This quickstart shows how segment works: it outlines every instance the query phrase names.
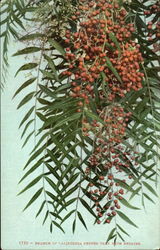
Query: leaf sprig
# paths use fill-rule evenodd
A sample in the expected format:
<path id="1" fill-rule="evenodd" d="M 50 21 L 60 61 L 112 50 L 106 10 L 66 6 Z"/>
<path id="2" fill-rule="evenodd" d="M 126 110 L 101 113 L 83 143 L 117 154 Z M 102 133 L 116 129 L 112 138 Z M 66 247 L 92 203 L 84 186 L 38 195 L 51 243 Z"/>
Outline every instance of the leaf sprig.
<path id="1" fill-rule="evenodd" d="M 38 176 L 31 180 L 22 190 L 19 195 L 37 185 L 37 190 L 25 206 L 24 210 L 38 200 L 41 201 L 36 217 L 43 213 L 44 217 L 42 224 L 49 220 L 51 233 L 55 227 L 64 232 L 63 226 L 66 220 L 72 220 L 72 231 L 75 232 L 78 221 L 88 230 L 88 226 L 83 215 L 82 208 L 93 217 L 94 223 L 103 224 L 113 223 L 113 228 L 107 236 L 107 242 L 113 240 L 115 244 L 118 238 L 124 242 L 124 235 L 130 236 L 120 225 L 121 220 L 134 227 L 139 228 L 123 210 L 123 206 L 128 209 L 139 210 L 139 206 L 130 203 L 136 196 L 140 196 L 144 207 L 146 199 L 154 203 L 153 196 L 157 197 L 156 189 L 158 178 L 159 143 L 160 119 L 158 102 L 160 101 L 158 94 L 160 90 L 158 70 L 160 66 L 155 66 L 154 61 L 159 64 L 159 59 L 155 48 L 158 40 L 156 28 L 152 30 L 143 15 L 154 15 L 151 25 L 157 25 L 159 4 L 146 6 L 145 1 L 133 1 L 129 4 L 105 2 L 105 10 L 102 3 L 93 2 L 86 6 L 87 1 L 48 1 L 25 2 L 17 0 L 12 1 L 3 1 L 1 14 L 5 15 L 1 25 L 6 25 L 6 29 L 1 35 L 4 39 L 3 53 L 4 63 L 8 63 L 7 59 L 8 43 L 10 35 L 22 42 L 27 41 L 24 48 L 16 52 L 13 56 L 32 55 L 36 53 L 39 58 L 38 62 L 30 61 L 21 66 L 15 75 L 28 71 L 33 73 L 32 77 L 28 79 L 18 88 L 13 97 L 25 93 L 17 108 L 27 107 L 27 111 L 18 128 L 23 128 L 21 137 L 25 137 L 23 147 L 33 135 L 36 139 L 32 151 L 24 168 L 25 172 L 19 183 L 37 172 Z M 18 28 L 25 29 L 25 23 L 26 13 L 32 13 L 33 18 L 27 18 L 28 22 L 35 22 L 39 27 L 38 32 L 28 32 L 19 37 Z M 28 86 L 33 86 L 33 91 L 27 92 Z M 129 194 L 129 201 L 122 196 L 127 193 Z M 47 7 L 51 5 L 55 6 L 53 12 Z M 129 72 L 128 67 L 133 74 L 131 80 Z M 125 35 L 130 26 L 130 32 Z M 136 38 L 138 42 L 138 47 L 135 42 Z"/>

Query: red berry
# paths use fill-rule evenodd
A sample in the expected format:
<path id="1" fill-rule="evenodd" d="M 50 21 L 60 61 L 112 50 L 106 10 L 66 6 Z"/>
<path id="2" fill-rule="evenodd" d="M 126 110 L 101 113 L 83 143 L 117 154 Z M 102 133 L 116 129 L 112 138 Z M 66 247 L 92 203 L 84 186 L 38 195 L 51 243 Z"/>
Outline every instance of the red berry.
<path id="1" fill-rule="evenodd" d="M 108 223 L 109 225 L 110 221 L 109 218 L 108 220 L 107 218 L 106 223 Z"/>
<path id="2" fill-rule="evenodd" d="M 104 176 L 99 176 L 99 180 L 104 180 Z"/>

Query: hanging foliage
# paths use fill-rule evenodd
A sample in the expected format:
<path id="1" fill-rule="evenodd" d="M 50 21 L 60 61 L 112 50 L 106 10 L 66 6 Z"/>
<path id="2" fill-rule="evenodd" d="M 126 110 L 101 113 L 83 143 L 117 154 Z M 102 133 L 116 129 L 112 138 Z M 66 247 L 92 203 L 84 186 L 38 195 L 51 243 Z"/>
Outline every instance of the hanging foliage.
<path id="1" fill-rule="evenodd" d="M 159 98 L 160 86 L 158 45 L 160 25 L 158 21 L 160 10 L 159 2 L 154 1 L 150 4 L 145 0 L 119 1 L 97 0 L 60 0 L 36 1 L 4 0 L 1 7 L 3 34 L 3 51 L 4 63 L 8 66 L 7 55 L 9 39 L 11 35 L 24 44 L 24 48 L 15 53 L 16 58 L 25 55 L 28 61 L 17 70 L 16 74 L 30 71 L 30 76 L 17 90 L 14 97 L 23 91 L 24 97 L 18 105 L 18 109 L 27 104 L 26 113 L 21 122 L 19 127 L 23 127 L 22 137 L 26 137 L 23 144 L 24 147 L 31 137 L 35 137 L 35 144 L 28 160 L 24 167 L 25 173 L 20 182 L 35 172 L 39 174 L 18 194 L 21 194 L 41 182 L 41 186 L 28 202 L 24 210 L 38 199 L 41 205 L 35 217 L 44 214 L 43 225 L 46 220 L 50 221 L 50 231 L 57 227 L 64 232 L 63 223 L 67 220 L 72 221 L 72 229 L 74 234 L 79 219 L 85 228 L 89 229 L 83 216 L 82 209 L 93 216 L 93 223 L 104 224 L 112 224 L 113 228 L 108 234 L 106 241 L 113 240 L 115 244 L 118 239 L 124 241 L 123 237 L 129 235 L 120 224 L 122 220 L 134 227 L 138 227 L 127 214 L 123 212 L 123 206 L 137 211 L 141 204 L 134 206 L 134 197 L 140 196 L 144 208 L 146 199 L 153 202 L 158 184 L 158 172 L 160 128 Z M 32 85 L 32 92 L 27 93 L 27 87 Z"/>

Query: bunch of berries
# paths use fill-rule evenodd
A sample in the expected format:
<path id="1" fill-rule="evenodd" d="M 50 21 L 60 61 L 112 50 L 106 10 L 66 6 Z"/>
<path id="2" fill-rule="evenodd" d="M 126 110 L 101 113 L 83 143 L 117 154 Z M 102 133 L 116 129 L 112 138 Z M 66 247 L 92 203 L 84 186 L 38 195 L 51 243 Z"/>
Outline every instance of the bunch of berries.
<path id="1" fill-rule="evenodd" d="M 126 175 L 130 179 L 134 177 L 133 167 L 139 164 L 137 162 L 138 157 L 136 152 L 131 153 L 128 149 L 122 146 L 126 133 L 127 124 L 132 114 L 124 110 L 122 106 L 115 100 L 123 98 L 126 94 L 132 90 L 137 91 L 142 88 L 142 80 L 144 75 L 140 69 L 140 64 L 144 61 L 137 45 L 131 36 L 134 31 L 134 24 L 125 22 L 127 14 L 124 8 L 115 3 L 111 0 L 103 0 L 95 1 L 81 0 L 77 8 L 75 15 L 71 17 L 71 21 L 76 23 L 77 30 L 67 29 L 65 35 L 66 52 L 65 56 L 67 69 L 61 73 L 70 80 L 70 96 L 77 99 L 77 112 L 82 112 L 82 129 L 83 135 L 93 140 L 93 148 L 92 153 L 88 161 L 88 165 L 85 170 L 86 178 L 89 183 L 87 186 L 87 195 L 94 203 L 97 213 L 97 222 L 99 225 L 104 217 L 104 223 L 110 223 L 111 219 L 116 215 L 116 210 L 120 208 L 119 201 L 123 199 L 124 190 L 120 187 L 126 180 Z M 86 116 L 84 110 L 93 111 L 91 103 L 94 103 L 98 95 L 100 101 L 96 110 L 96 115 L 100 119 L 91 119 Z"/>
<path id="2" fill-rule="evenodd" d="M 77 17 L 72 15 L 72 19 L 78 21 L 78 27 L 76 33 L 68 29 L 65 35 L 65 41 L 67 45 L 66 52 L 66 58 L 68 62 L 68 69 L 62 73 L 70 78 L 71 87 L 71 96 L 78 98 L 82 98 L 87 105 L 89 102 L 89 97 L 94 98 L 94 93 L 93 88 L 94 82 L 98 84 L 99 89 L 102 89 L 102 84 L 108 93 L 107 101 L 111 101 L 115 99 L 116 96 L 124 97 L 125 94 L 133 89 L 136 91 L 142 87 L 142 79 L 144 75 L 140 70 L 140 64 L 143 60 L 140 52 L 139 51 L 139 47 L 132 39 L 132 34 L 134 31 L 134 25 L 131 23 L 125 24 L 126 13 L 125 9 L 119 7 L 119 5 L 112 3 L 112 1 L 101 0 L 97 4 L 97 1 L 81 1 L 81 2 L 76 13 Z"/>
<path id="3" fill-rule="evenodd" d="M 89 183 L 87 187 L 88 193 L 87 191 L 87 196 L 92 200 L 93 206 L 97 212 L 97 223 L 99 224 L 104 221 L 104 223 L 109 223 L 116 214 L 116 210 L 122 208 L 119 204 L 123 199 L 123 195 L 126 193 L 122 187 L 126 185 L 129 189 L 127 182 L 127 178 L 132 179 L 134 175 L 134 169 L 138 164 L 139 153 L 135 151 L 130 152 L 127 148 L 121 145 L 115 145 L 109 148 L 108 143 L 106 143 L 101 139 L 96 140 L 96 146 L 94 151 L 89 160 L 89 166 L 87 167 L 85 172 L 88 177 Z"/>
<path id="4" fill-rule="evenodd" d="M 151 44 L 153 44 L 154 50 L 152 51 L 156 52 L 160 51 L 159 41 L 160 37 L 160 24 L 159 20 L 160 6 L 160 1 L 153 3 L 146 8 L 148 9 L 144 11 L 145 18 L 147 23 L 146 32 L 145 36 L 146 35 Z"/>

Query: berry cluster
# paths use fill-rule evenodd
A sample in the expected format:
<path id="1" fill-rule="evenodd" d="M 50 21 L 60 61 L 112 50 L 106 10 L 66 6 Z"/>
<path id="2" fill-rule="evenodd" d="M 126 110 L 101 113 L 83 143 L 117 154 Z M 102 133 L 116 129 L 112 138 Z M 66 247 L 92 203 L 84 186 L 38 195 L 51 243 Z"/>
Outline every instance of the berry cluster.
<path id="1" fill-rule="evenodd" d="M 149 9 L 144 11 L 144 14 L 147 20 L 148 17 L 149 21 L 147 23 L 147 33 L 148 41 L 154 42 L 156 39 L 156 43 L 160 38 L 160 24 L 158 17 L 158 15 L 156 18 L 157 13 L 160 13 L 160 2 L 157 2 L 153 4 L 148 7 L 148 8 Z"/>
<path id="2" fill-rule="evenodd" d="M 148 16 L 154 14 L 155 14 L 160 12 L 160 5 L 159 1 L 156 2 L 152 4 L 152 5 L 148 7 L 148 10 L 146 10 L 145 9 L 144 14 Z"/>
<path id="3" fill-rule="evenodd" d="M 104 222 L 107 223 L 111 222 L 112 217 L 116 215 L 116 209 L 120 209 L 120 204 L 119 206 L 118 201 L 123 199 L 124 190 L 119 187 L 119 181 L 123 182 L 127 181 L 126 180 L 127 175 L 129 180 L 134 177 L 134 172 L 133 170 L 135 166 L 138 166 L 138 152 L 128 150 L 127 147 L 122 146 L 124 136 L 128 121 L 131 114 L 130 112 L 125 112 L 123 108 L 118 104 L 114 103 L 114 105 L 105 107 L 102 111 L 98 110 L 97 111 L 99 114 L 100 119 L 104 122 L 104 126 L 96 120 L 94 120 L 91 122 L 86 119 L 83 120 L 83 133 L 91 138 L 96 136 L 94 143 L 94 147 L 93 152 L 89 159 L 89 163 L 87 168 L 85 169 L 85 173 L 90 179 L 96 177 L 96 183 L 90 182 L 89 184 L 90 190 L 88 193 L 88 195 L 95 204 L 96 210 L 98 212 L 97 216 L 104 218 Z M 101 222 L 100 217 L 97 222 L 98 224 Z M 109 209 L 112 210 L 110 214 L 108 211 Z M 104 198 L 105 202 L 101 202 Z"/>
<path id="4" fill-rule="evenodd" d="M 93 150 L 88 162 L 88 166 L 85 170 L 86 178 L 89 182 L 87 187 L 89 189 L 87 196 L 93 201 L 96 208 L 98 218 L 97 223 L 100 224 L 100 218 L 104 218 L 105 223 L 109 223 L 116 214 L 116 209 L 120 209 L 119 200 L 123 199 L 124 190 L 119 186 L 126 181 L 126 176 L 130 179 L 135 175 L 133 169 L 137 164 L 137 151 L 132 153 L 126 148 L 122 146 L 126 133 L 126 129 L 131 113 L 125 111 L 121 105 L 116 102 L 117 99 L 123 98 L 126 94 L 132 90 L 137 91 L 142 87 L 142 79 L 144 75 L 140 70 L 140 65 L 143 61 L 138 44 L 136 44 L 132 37 L 134 30 L 134 25 L 131 23 L 126 24 L 125 19 L 127 14 L 124 8 L 120 7 L 118 4 L 108 0 L 91 1 L 85 0 L 81 0 L 75 15 L 70 18 L 77 23 L 77 30 L 67 29 L 65 35 L 67 69 L 61 73 L 69 78 L 71 87 L 70 90 L 70 96 L 77 99 L 78 111 L 83 113 L 82 129 L 83 135 L 93 140 Z M 100 102 L 96 111 L 96 115 L 99 119 L 92 119 L 85 116 L 84 110 L 92 111 L 91 104 L 96 99 L 95 90 L 95 85 L 99 96 Z"/>
<path id="5" fill-rule="evenodd" d="M 108 92 L 108 100 L 111 101 L 115 99 L 116 95 L 122 97 L 132 89 L 139 90 L 142 86 L 142 81 L 143 73 L 139 72 L 140 67 L 140 63 L 143 59 L 139 51 L 139 47 L 131 38 L 135 26 L 131 23 L 125 24 L 126 11 L 118 5 L 107 1 L 102 0 L 98 2 L 100 3 L 84 1 L 78 6 L 77 17 L 72 15 L 72 19 L 79 22 L 79 29 L 75 32 L 68 29 L 65 35 L 65 41 L 67 45 L 66 52 L 66 58 L 68 61 L 68 69 L 62 74 L 69 76 L 71 80 L 71 84 L 72 88 L 71 92 L 71 96 L 81 98 L 83 98 L 88 105 L 89 101 L 88 96 L 94 97 L 93 88 L 93 82 L 99 82 L 99 88 L 102 88 L 102 83 Z M 111 68 L 115 68 L 116 74 Z M 107 64 L 107 60 L 109 60 L 109 65 Z"/>
<path id="6" fill-rule="evenodd" d="M 91 172 L 98 173 L 99 177 L 96 183 L 90 182 L 88 185 L 89 188 L 88 195 L 93 202 L 96 209 L 98 218 L 97 223 L 100 224 L 102 220 L 105 223 L 110 223 L 111 219 L 116 215 L 116 209 L 120 209 L 119 200 L 122 201 L 124 193 L 123 185 L 127 185 L 126 180 L 127 174 L 129 179 L 132 179 L 133 174 L 130 168 L 131 167 L 139 166 L 137 161 L 139 153 L 134 151 L 132 153 L 123 146 L 119 145 L 117 146 L 113 146 L 108 149 L 108 143 L 105 143 L 98 139 L 96 145 L 95 151 L 90 158 L 90 165 L 86 170 L 86 174 L 90 176 Z M 97 185 L 98 181 L 100 183 Z M 124 176 L 124 179 L 121 178 Z"/>
<path id="7" fill-rule="evenodd" d="M 121 143 L 122 140 L 125 134 L 125 129 L 127 125 L 127 123 L 131 114 L 131 112 L 125 112 L 123 108 L 119 105 L 115 103 L 113 104 L 115 105 L 105 107 L 101 110 L 98 109 L 97 112 L 98 113 L 100 118 L 104 125 L 103 124 L 103 127 L 101 123 L 94 120 L 90 123 L 90 127 L 89 124 L 86 119 L 83 122 L 83 129 L 84 135 L 88 136 L 96 133 L 96 137 L 100 139 L 100 141 L 101 145 L 103 140 L 106 143 L 111 143 L 111 145 L 113 145 L 117 143 Z"/>
<path id="8" fill-rule="evenodd" d="M 160 22 L 158 22 L 155 24 L 151 21 L 149 21 L 147 25 L 148 31 L 148 40 L 151 41 L 156 38 L 159 39 L 160 37 Z"/>

